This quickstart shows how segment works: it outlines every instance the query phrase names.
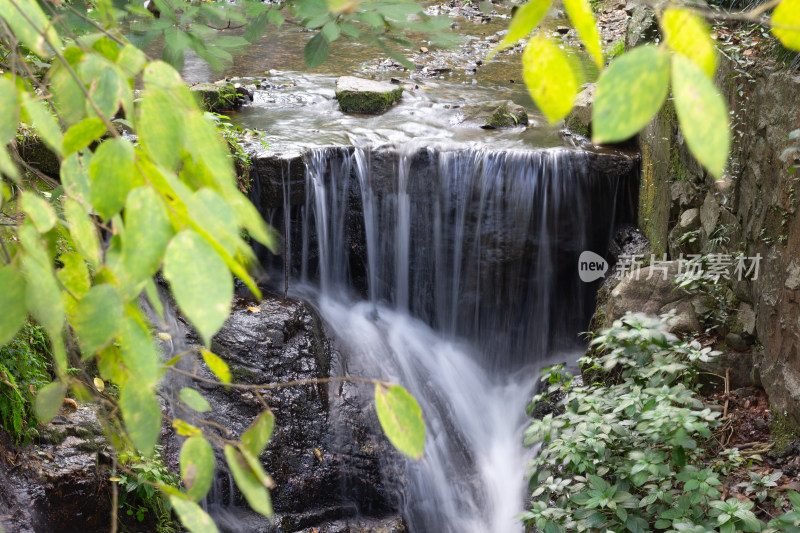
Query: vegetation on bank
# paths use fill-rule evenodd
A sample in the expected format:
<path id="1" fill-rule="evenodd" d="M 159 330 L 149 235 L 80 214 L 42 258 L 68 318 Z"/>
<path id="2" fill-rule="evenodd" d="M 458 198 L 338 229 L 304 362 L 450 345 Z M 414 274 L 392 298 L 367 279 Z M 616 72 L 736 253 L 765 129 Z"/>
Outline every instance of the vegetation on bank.
<path id="1" fill-rule="evenodd" d="M 527 445 L 540 443 L 541 449 L 531 465 L 531 507 L 521 517 L 529 524 L 546 533 L 573 531 L 641 533 L 651 531 L 679 532 L 800 531 L 800 494 L 788 490 L 788 502 L 773 490 L 782 474 L 779 470 L 764 476 L 749 471 L 748 480 L 739 484 L 744 495 L 738 498 L 724 489 L 726 478 L 751 465 L 736 448 L 724 449 L 714 437 L 721 424 L 721 413 L 698 396 L 698 362 L 706 362 L 718 354 L 694 341 L 682 342 L 666 330 L 668 317 L 656 318 L 629 313 L 592 339 L 593 356 L 581 359 L 583 380 L 574 377 L 559 366 L 546 370 L 543 378 L 548 390 L 534 398 L 530 411 L 541 410 L 544 402 L 552 412 L 534 421 L 526 431 Z M 771 520 L 761 520 L 768 510 L 777 512 Z"/>

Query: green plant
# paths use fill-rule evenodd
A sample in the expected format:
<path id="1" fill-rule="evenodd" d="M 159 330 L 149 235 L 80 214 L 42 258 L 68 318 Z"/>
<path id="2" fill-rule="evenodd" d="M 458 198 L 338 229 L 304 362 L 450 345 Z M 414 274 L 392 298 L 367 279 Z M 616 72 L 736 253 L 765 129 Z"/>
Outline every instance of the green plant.
<path id="1" fill-rule="evenodd" d="M 213 118 L 204 114 L 176 68 L 188 47 L 216 66 L 230 60 L 232 51 L 282 21 L 281 6 L 252 1 L 220 2 L 156 1 L 162 15 L 158 20 L 134 2 L 51 3 L 32 0 L 0 0 L 0 218 L 0 291 L 3 307 L 0 317 L 0 347 L 9 344 L 31 316 L 48 338 L 48 382 L 35 395 L 33 412 L 45 424 L 55 416 L 68 392 L 103 405 L 101 423 L 109 429 L 112 455 L 135 451 L 137 457 L 152 457 L 161 434 L 162 414 L 158 396 L 165 373 L 183 373 L 190 383 L 208 378 L 178 369 L 174 363 L 189 354 L 202 360 L 221 386 L 257 391 L 266 384 L 233 384 L 227 363 L 207 349 L 230 313 L 235 275 L 258 299 L 260 267 L 248 238 L 276 251 L 279 240 L 237 184 L 234 162 Z M 205 420 L 171 420 L 176 431 L 187 438 L 180 451 L 182 490 L 155 475 L 145 490 L 159 489 L 186 528 L 195 533 L 217 533 L 217 527 L 198 503 L 206 496 L 215 472 L 215 446 L 221 449 L 238 489 L 254 511 L 271 517 L 270 479 L 258 457 L 272 437 L 274 417 L 265 399 L 261 411 L 237 442 L 220 437 Z M 445 27 L 409 0 L 358 5 L 298 0 L 290 8 L 306 27 L 323 29 L 307 46 L 309 63 L 319 62 L 340 31 L 352 36 L 374 31 L 373 42 L 386 44 L 414 13 L 420 20 L 411 26 L 424 32 Z M 419 404 L 401 387 L 376 379 L 361 379 L 374 385 L 376 414 L 390 441 L 406 455 L 419 459 L 424 449 L 425 429 Z M 169 284 L 170 297 L 199 336 L 201 345 L 164 362 L 158 345 L 164 307 L 154 278 L 159 272 Z M 33 129 L 52 155 L 58 181 L 32 169 L 17 150 L 16 137 L 20 129 Z M 130 27 L 138 44 L 163 34 L 167 62 L 151 59 L 122 33 Z M 248 21 L 253 18 L 242 37 L 226 35 L 210 40 L 209 26 Z M 197 411 L 210 409 L 200 393 L 189 385 L 180 391 L 180 399 Z M 25 394 L 7 364 L 5 391 L 11 397 Z M 150 318 L 138 304 L 145 297 L 160 318 Z M 12 427 L 25 428 L 18 410 L 7 415 Z M 146 505 L 129 502 L 134 517 L 144 516 Z"/>
<path id="2" fill-rule="evenodd" d="M 118 505 L 125 515 L 139 522 L 147 522 L 153 524 L 157 533 L 176 533 L 181 530 L 172 515 L 172 508 L 168 501 L 158 489 L 159 486 L 179 487 L 181 478 L 168 470 L 161 457 L 162 448 L 156 445 L 152 457 L 148 458 L 132 453 L 122 453 L 119 457 L 119 462 L 124 471 L 117 482 L 119 489 L 119 496 Z"/>
<path id="3" fill-rule="evenodd" d="M 745 489 L 745 494 L 755 493 L 760 503 L 763 502 L 767 497 L 768 490 L 777 486 L 777 480 L 783 475 L 783 471 L 776 471 L 760 477 L 756 472 L 750 471 L 748 473 L 751 481 L 742 482 L 736 485 Z"/>
<path id="4" fill-rule="evenodd" d="M 27 321 L 23 327 L 9 343 L 0 348 L 0 416 L 4 428 L 16 442 L 26 443 L 38 434 L 32 414 L 33 401 L 37 392 L 52 380 L 48 370 L 51 355 L 46 335 L 42 327 Z"/>
<path id="5" fill-rule="evenodd" d="M 264 149 L 268 148 L 263 132 L 244 128 L 231 122 L 229 117 L 217 113 L 207 112 L 206 116 L 214 122 L 217 130 L 224 138 L 230 151 L 233 160 L 238 183 L 242 192 L 248 192 L 252 186 L 251 182 L 250 171 L 252 164 L 251 160 L 242 143 L 249 141 L 257 141 Z"/>

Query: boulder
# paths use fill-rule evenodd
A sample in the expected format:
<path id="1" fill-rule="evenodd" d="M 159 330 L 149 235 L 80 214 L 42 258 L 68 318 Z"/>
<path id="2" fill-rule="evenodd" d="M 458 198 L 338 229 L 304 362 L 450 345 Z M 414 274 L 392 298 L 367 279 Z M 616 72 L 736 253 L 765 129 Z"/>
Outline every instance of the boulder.
<path id="1" fill-rule="evenodd" d="M 670 322 L 670 331 L 677 333 L 692 333 L 700 331 L 700 323 L 690 300 L 690 295 L 682 290 L 676 290 L 675 278 L 679 272 L 679 261 L 669 261 L 642 268 L 626 275 L 611 292 L 607 305 L 604 327 L 610 327 L 614 320 L 619 319 L 628 312 L 641 312 L 653 315 L 661 315 L 674 310 L 674 316 Z"/>
<path id="2" fill-rule="evenodd" d="M 106 450 L 108 445 L 98 418 L 98 406 L 94 404 L 78 404 L 77 409 L 63 410 L 48 424 L 39 427 L 39 443 L 28 448 L 16 458 L 17 465 L 8 470 L 0 469 L 0 524 L 5 530 L 23 533 L 46 531 L 57 531 L 65 533 L 99 533 L 108 531 L 111 520 L 111 494 L 109 482 L 111 459 Z M 13 447 L 4 432 L 0 440 L 0 449 L 11 451 Z"/>
<path id="3" fill-rule="evenodd" d="M 566 124 L 567 128 L 574 132 L 584 136 L 589 137 L 591 132 L 592 106 L 596 84 L 592 83 L 587 85 L 578 95 L 572 110 L 566 118 Z"/>
<path id="4" fill-rule="evenodd" d="M 527 125 L 529 122 L 527 113 L 524 107 L 509 101 L 490 101 L 481 103 L 464 105 L 460 110 L 463 117 L 461 123 L 475 123 L 484 129 L 496 129 L 514 127 L 522 125 Z"/>
<path id="5" fill-rule="evenodd" d="M 208 111 L 215 112 L 231 111 L 241 107 L 243 101 L 242 96 L 233 83 L 223 82 L 219 83 L 201 83 L 191 86 L 190 89 L 198 100 L 199 105 Z"/>
<path id="6" fill-rule="evenodd" d="M 262 398 L 276 416 L 274 433 L 260 460 L 275 482 L 271 497 L 280 531 L 345 531 L 332 526 L 336 523 L 356 526 L 365 514 L 380 523 L 386 518 L 390 523 L 397 518 L 398 494 L 385 485 L 383 472 L 388 468 L 395 479 L 402 479 L 402 459 L 379 430 L 369 387 L 359 383 L 342 382 L 323 384 L 313 383 L 302 385 L 251 390 L 238 390 L 206 383 L 197 384 L 213 409 L 206 417 L 224 438 L 237 439 L 263 409 Z M 227 362 L 235 383 L 251 385 L 271 384 L 328 378 L 340 364 L 340 357 L 323 332 L 323 324 L 311 308 L 303 303 L 267 296 L 259 302 L 238 299 L 228 320 L 212 341 L 212 350 Z M 269 522 L 249 511 L 238 489 L 231 487 L 222 455 L 218 454 L 217 482 L 209 498 L 210 513 L 221 523 L 225 521 L 225 514 L 233 509 L 250 531 L 268 530 Z M 175 463 L 181 440 L 176 437 L 170 445 L 170 462 Z M 199 375 L 214 379 L 208 368 L 199 360 Z M 366 527 L 363 523 L 359 531 L 390 531 L 394 530 Z"/>
<path id="7" fill-rule="evenodd" d="M 700 209 L 696 208 L 691 208 L 683 212 L 679 218 L 678 224 L 671 229 L 668 238 L 668 248 L 671 257 L 677 258 L 682 254 L 697 254 L 700 250 L 700 239 L 699 230 L 701 226 L 701 218 Z"/>
<path id="8" fill-rule="evenodd" d="M 368 114 L 375 115 L 384 113 L 387 109 L 400 100 L 404 88 L 389 83 L 348 76 L 337 78 L 335 94 L 341 109 L 344 113 Z"/>

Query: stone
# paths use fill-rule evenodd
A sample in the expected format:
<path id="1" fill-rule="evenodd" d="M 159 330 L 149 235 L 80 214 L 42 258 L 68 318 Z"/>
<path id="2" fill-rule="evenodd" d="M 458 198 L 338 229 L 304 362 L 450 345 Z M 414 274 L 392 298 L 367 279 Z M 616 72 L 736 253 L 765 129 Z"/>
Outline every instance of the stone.
<path id="1" fill-rule="evenodd" d="M 634 0 L 626 3 L 626 11 L 630 17 L 628 24 L 626 39 L 626 49 L 629 50 L 638 45 L 654 41 L 659 36 L 658 24 L 653 9 L 644 3 L 640 3 Z"/>
<path id="2" fill-rule="evenodd" d="M 592 106 L 593 102 L 596 84 L 588 84 L 578 95 L 572 110 L 565 120 L 567 128 L 574 132 L 584 136 L 589 137 L 591 133 Z"/>
<path id="3" fill-rule="evenodd" d="M 748 345 L 744 340 L 741 335 L 731 332 L 725 336 L 725 340 L 726 344 L 735 350 L 742 352 L 747 351 Z"/>
<path id="4" fill-rule="evenodd" d="M 800 286 L 800 266 L 797 262 L 792 260 L 787 268 L 787 276 L 783 286 L 791 290 L 797 290 Z"/>
<path id="5" fill-rule="evenodd" d="M 698 207 L 702 204 L 699 197 L 697 186 L 685 180 L 673 182 L 670 186 L 671 199 L 674 205 L 682 209 Z"/>
<path id="6" fill-rule="evenodd" d="M 700 215 L 700 210 L 696 208 L 692 208 L 694 209 L 689 209 L 682 213 L 679 222 L 681 229 L 688 231 L 694 230 L 699 228 L 701 222 Z"/>
<path id="7" fill-rule="evenodd" d="M 198 101 L 199 105 L 208 111 L 215 112 L 231 111 L 241 107 L 242 103 L 241 95 L 237 90 L 234 84 L 229 82 L 221 83 L 201 83 L 191 86 L 190 90 L 194 94 Z"/>
<path id="8" fill-rule="evenodd" d="M 276 483 L 270 495 L 281 532 L 306 531 L 313 527 L 320 531 L 329 531 L 323 524 L 347 519 L 352 527 L 360 522 L 355 518 L 368 511 L 372 519 L 393 519 L 397 516 L 399 496 L 384 480 L 401 483 L 403 460 L 380 431 L 376 415 L 371 408 L 372 396 L 359 384 L 344 382 L 332 384 L 316 384 L 260 390 L 261 395 L 275 415 L 275 430 L 267 448 L 259 458 Z M 266 295 L 260 302 L 236 299 L 230 318 L 212 340 L 211 349 L 230 366 L 234 382 L 249 385 L 328 378 L 340 364 L 341 357 L 325 335 L 322 322 L 307 304 Z M 220 426 L 220 436 L 237 439 L 263 409 L 260 399 L 251 391 L 232 390 L 209 384 L 199 384 L 203 395 L 213 407 L 206 419 Z M 247 530 L 258 531 L 268 523 L 249 511 L 237 488 L 231 498 L 231 487 L 225 482 L 214 498 L 219 502 L 233 501 L 249 526 Z M 181 439 L 174 438 L 167 445 L 171 465 L 176 463 Z M 227 481 L 223 459 L 218 457 L 219 478 Z M 201 362 L 199 372 L 202 377 L 214 379 L 208 368 Z M 199 342 L 194 334 L 190 334 L 189 342 Z"/>
<path id="9" fill-rule="evenodd" d="M 344 113 L 369 114 L 375 115 L 383 113 L 400 100 L 403 92 L 403 88 L 389 83 L 359 78 L 351 76 L 344 76 L 337 79 L 335 94 L 341 109 Z"/>
<path id="10" fill-rule="evenodd" d="M 675 314 L 670 323 L 670 331 L 677 333 L 692 333 L 700 330 L 700 324 L 689 296 L 684 290 L 676 290 L 674 281 L 679 271 L 678 261 L 669 261 L 656 266 L 648 266 L 626 275 L 611 292 L 608 300 L 604 327 L 608 327 L 628 312 L 640 312 L 653 315 L 660 315 L 674 310 Z"/>
<path id="11" fill-rule="evenodd" d="M 677 258 L 682 254 L 697 254 L 700 250 L 700 241 L 698 233 L 701 223 L 700 211 L 697 207 L 685 211 L 681 214 L 678 224 L 670 230 L 668 237 L 668 250 L 672 258 Z"/>
<path id="12" fill-rule="evenodd" d="M 746 336 L 753 337 L 756 332 L 756 315 L 754 310 L 750 304 L 742 302 L 739 305 L 738 309 L 734 315 L 734 323 L 736 331 Z"/>
<path id="13" fill-rule="evenodd" d="M 706 236 L 711 236 L 715 229 L 720 216 L 720 208 L 716 200 L 710 191 L 706 196 L 706 197 L 700 209 L 700 217 L 702 226 Z"/>
<path id="14" fill-rule="evenodd" d="M 461 123 L 477 123 L 482 129 L 497 129 L 514 127 L 522 125 L 528 125 L 529 121 L 525 108 L 510 101 L 490 101 L 486 102 L 473 104 L 468 104 L 461 107 L 460 112 L 462 116 Z"/>

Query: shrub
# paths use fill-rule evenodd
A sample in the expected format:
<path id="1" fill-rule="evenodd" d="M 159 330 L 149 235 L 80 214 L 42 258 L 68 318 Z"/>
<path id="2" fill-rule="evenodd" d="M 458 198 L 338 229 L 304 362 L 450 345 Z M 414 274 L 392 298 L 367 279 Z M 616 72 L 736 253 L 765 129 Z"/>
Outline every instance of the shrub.
<path id="1" fill-rule="evenodd" d="M 530 525 L 546 533 L 570 531 L 606 531 L 638 533 L 648 531 L 717 531 L 728 533 L 739 531 L 761 531 L 765 526 L 752 511 L 754 504 L 733 498 L 720 500 L 721 475 L 728 472 L 726 461 L 708 459 L 712 430 L 719 425 L 719 413 L 711 410 L 695 395 L 693 363 L 717 355 L 709 348 L 702 348 L 696 341 L 682 342 L 668 332 L 665 320 L 630 313 L 594 338 L 595 357 L 582 359 L 586 375 L 599 376 L 586 385 L 558 366 L 545 371 L 543 380 L 548 383 L 547 392 L 534 398 L 533 404 L 561 395 L 556 412 L 533 421 L 526 431 L 526 445 L 541 443 L 541 449 L 531 466 L 532 505 L 521 517 Z M 792 531 L 799 515 L 790 511 L 768 525 Z M 790 494 L 792 502 L 800 503 L 800 495 Z"/>

